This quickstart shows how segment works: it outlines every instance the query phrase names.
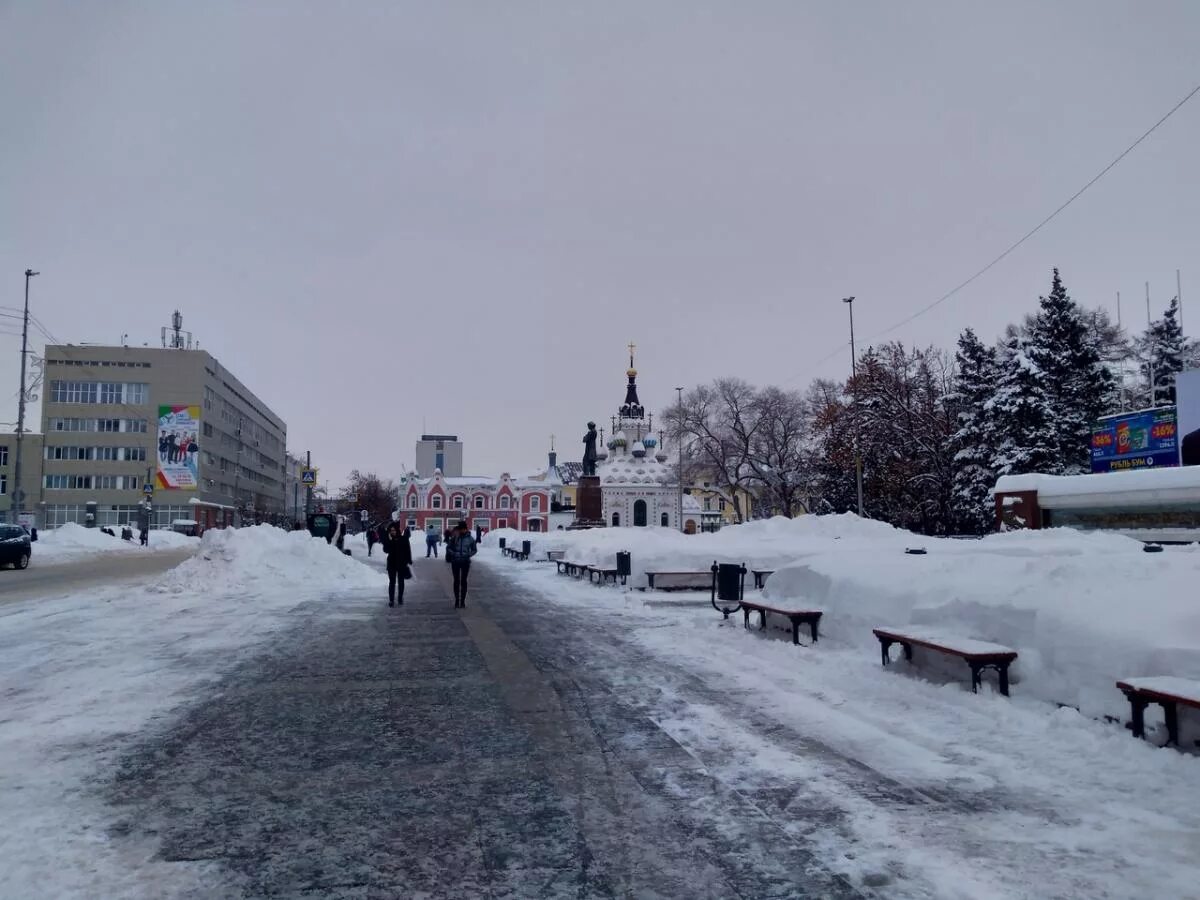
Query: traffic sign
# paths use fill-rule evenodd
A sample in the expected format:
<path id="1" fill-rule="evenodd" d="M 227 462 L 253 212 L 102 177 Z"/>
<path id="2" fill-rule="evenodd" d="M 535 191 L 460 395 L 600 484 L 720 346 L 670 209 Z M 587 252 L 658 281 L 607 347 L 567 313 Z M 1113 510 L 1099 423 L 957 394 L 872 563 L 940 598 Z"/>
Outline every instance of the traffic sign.
<path id="1" fill-rule="evenodd" d="M 143 489 L 143 493 L 147 496 L 153 496 L 154 488 L 153 484 L 149 482 L 144 485 Z"/>
<path id="2" fill-rule="evenodd" d="M 301 475 L 301 483 L 310 486 L 316 485 L 317 481 L 317 469 L 307 468 L 302 470 Z"/>
<path id="3" fill-rule="evenodd" d="M 369 519 L 369 514 L 367 510 L 363 509 L 364 510 L 360 510 L 360 519 L 365 522 Z"/>

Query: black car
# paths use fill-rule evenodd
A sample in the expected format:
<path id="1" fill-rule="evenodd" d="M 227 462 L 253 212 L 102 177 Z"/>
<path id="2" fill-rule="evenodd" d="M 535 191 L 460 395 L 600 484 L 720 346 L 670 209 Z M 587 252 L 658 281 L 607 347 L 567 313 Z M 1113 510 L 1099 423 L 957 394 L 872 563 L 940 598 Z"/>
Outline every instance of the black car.
<path id="1" fill-rule="evenodd" d="M 20 525 L 12 525 L 0 524 L 0 567 L 10 564 L 19 569 L 24 569 L 28 566 L 31 555 L 31 537 Z"/>

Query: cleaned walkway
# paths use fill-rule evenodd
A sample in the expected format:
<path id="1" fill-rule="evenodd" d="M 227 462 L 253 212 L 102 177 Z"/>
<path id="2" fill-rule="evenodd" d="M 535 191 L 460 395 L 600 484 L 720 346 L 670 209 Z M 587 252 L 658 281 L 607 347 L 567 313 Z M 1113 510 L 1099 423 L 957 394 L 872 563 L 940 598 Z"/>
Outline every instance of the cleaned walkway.
<path id="1" fill-rule="evenodd" d="M 213 874 L 212 896 L 511 898 L 566 897 L 713 898 L 854 897 L 855 890 L 825 869 L 802 837 L 780 827 L 757 802 L 715 780 L 693 756 L 613 691 L 575 652 L 589 638 L 567 612 L 522 598 L 498 570 L 476 565 L 466 611 L 453 610 L 445 564 L 420 559 L 403 608 L 390 610 L 385 603 L 334 598 L 297 609 L 295 627 L 278 638 L 267 653 L 245 664 L 163 735 L 147 738 L 106 789 L 122 816 L 114 840 L 159 840 L 164 861 L 206 862 Z M 623 664 L 619 645 L 605 647 L 606 666 Z M 631 651 L 625 665 L 642 662 Z"/>

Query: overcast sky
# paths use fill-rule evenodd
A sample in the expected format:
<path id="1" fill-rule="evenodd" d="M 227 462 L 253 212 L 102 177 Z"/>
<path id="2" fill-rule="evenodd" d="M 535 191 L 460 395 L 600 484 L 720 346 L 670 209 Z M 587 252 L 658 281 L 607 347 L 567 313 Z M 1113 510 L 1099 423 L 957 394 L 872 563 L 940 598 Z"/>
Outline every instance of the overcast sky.
<path id="1" fill-rule="evenodd" d="M 153 344 L 177 307 L 188 329 L 287 421 L 292 450 L 311 449 L 332 487 L 353 467 L 397 475 L 422 428 L 461 435 L 469 472 L 530 471 L 543 462 L 551 432 L 566 458 L 577 458 L 588 417 L 606 425 L 623 397 L 626 342 L 636 341 L 643 403 L 658 411 L 684 386 L 725 374 L 796 387 L 849 369 L 848 351 L 816 364 L 848 340 L 844 296 L 853 294 L 860 345 L 949 290 L 1047 215 L 1200 82 L 1200 2 L 999 2 L 189 3 L 39 3 L 0 1 L 0 308 L 21 306 L 24 268 L 34 267 L 33 312 L 63 341 Z M 1049 227 L 957 297 L 888 337 L 949 347 L 966 324 L 990 339 L 1034 306 L 1056 264 L 1077 301 L 1113 308 L 1121 290 L 1125 317 L 1145 321 L 1144 282 L 1150 280 L 1156 314 L 1174 292 L 1176 268 L 1182 269 L 1186 326 L 1200 320 L 1200 97 L 1195 98 Z M 0 421 L 15 420 L 18 344 L 11 318 L 0 318 Z"/>

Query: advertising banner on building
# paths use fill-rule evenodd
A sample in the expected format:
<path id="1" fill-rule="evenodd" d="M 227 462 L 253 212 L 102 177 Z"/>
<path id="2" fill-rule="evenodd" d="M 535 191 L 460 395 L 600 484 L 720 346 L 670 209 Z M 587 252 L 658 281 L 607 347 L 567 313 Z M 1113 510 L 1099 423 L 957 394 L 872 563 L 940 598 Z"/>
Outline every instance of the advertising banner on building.
<path id="1" fill-rule="evenodd" d="M 157 486 L 162 489 L 197 490 L 198 484 L 200 409 L 199 405 L 187 406 L 174 406 L 160 405 L 158 409 L 157 464 Z"/>
<path id="2" fill-rule="evenodd" d="M 1176 413 L 1173 406 L 1110 417 L 1102 420 L 1093 427 L 1091 447 L 1091 469 L 1092 473 L 1179 466 Z"/>
<path id="3" fill-rule="evenodd" d="M 1178 373 L 1176 377 L 1176 394 L 1178 417 L 1179 444 L 1182 466 L 1200 465 L 1200 368 Z"/>

